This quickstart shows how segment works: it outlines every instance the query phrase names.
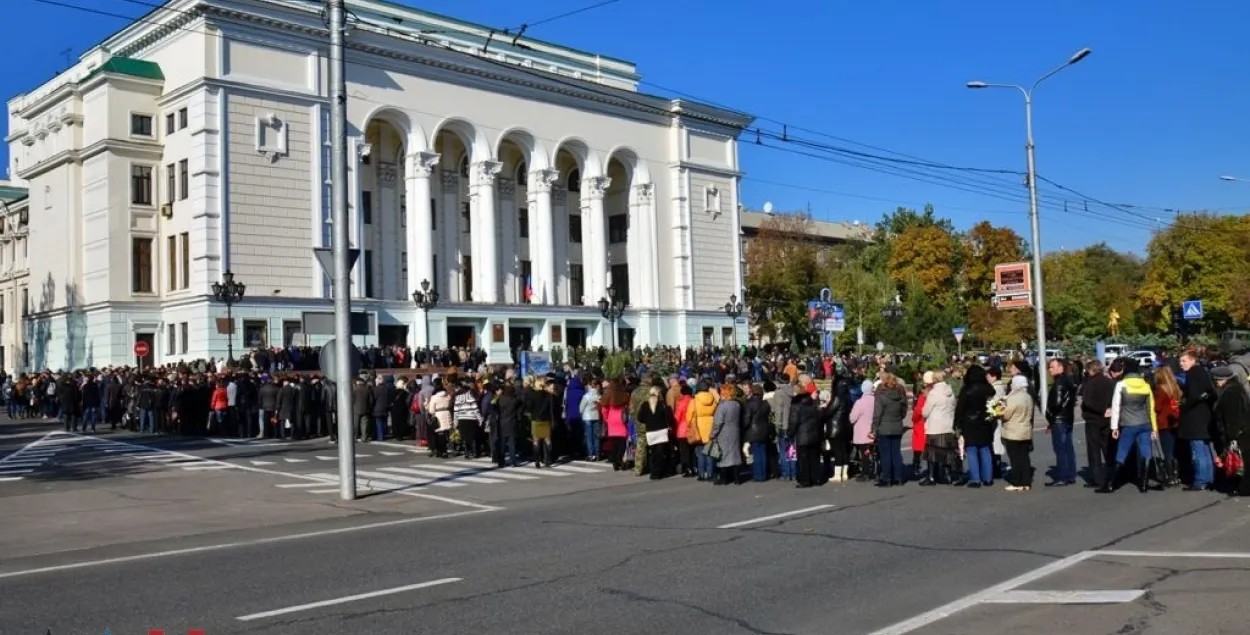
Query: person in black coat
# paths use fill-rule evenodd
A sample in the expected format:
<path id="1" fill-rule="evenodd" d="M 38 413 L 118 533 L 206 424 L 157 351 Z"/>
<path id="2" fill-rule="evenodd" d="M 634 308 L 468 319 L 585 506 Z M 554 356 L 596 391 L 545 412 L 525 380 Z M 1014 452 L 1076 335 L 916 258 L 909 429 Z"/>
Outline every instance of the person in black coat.
<path id="1" fill-rule="evenodd" d="M 673 413 L 664 399 L 662 382 L 657 382 L 650 387 L 647 400 L 640 406 L 637 417 L 638 421 L 642 428 L 639 435 L 641 443 L 647 443 L 647 458 L 651 480 L 663 479 L 667 474 L 669 450 L 672 444 L 671 431 L 674 421 Z M 667 431 L 666 441 L 650 443 L 649 434 Z"/>
<path id="2" fill-rule="evenodd" d="M 292 434 L 291 430 L 298 415 L 298 402 L 299 394 L 292 381 L 287 379 L 279 390 L 278 397 L 277 423 L 275 427 L 275 438 L 280 439 L 290 438 Z"/>
<path id="3" fill-rule="evenodd" d="M 386 438 L 387 422 L 390 413 L 391 404 L 393 400 L 394 386 L 379 376 L 375 379 L 371 412 L 374 424 L 375 440 L 380 442 Z"/>
<path id="4" fill-rule="evenodd" d="M 1178 426 L 1178 438 L 1189 443 L 1192 458 L 1194 475 L 1192 483 L 1183 489 L 1187 491 L 1202 491 L 1212 486 L 1214 479 L 1214 468 L 1212 451 L 1210 445 L 1211 435 L 1210 430 L 1213 420 L 1213 405 L 1216 399 L 1216 390 L 1207 370 L 1200 365 L 1194 353 L 1188 351 L 1180 357 L 1180 365 L 1185 374 L 1185 381 L 1183 385 Z"/>
<path id="5" fill-rule="evenodd" d="M 960 430 L 964 443 L 964 449 L 967 474 L 960 484 L 973 488 L 993 485 L 992 476 L 992 444 L 996 424 L 987 411 L 987 403 L 996 396 L 994 389 L 987 379 L 984 368 L 978 365 L 969 366 L 965 376 L 965 380 L 956 402 L 955 417 L 955 425 Z"/>
<path id="6" fill-rule="evenodd" d="M 850 420 L 851 400 L 851 379 L 845 375 L 838 375 L 833 382 L 831 399 L 822 411 L 822 419 L 829 450 L 826 454 L 826 474 L 832 475 L 835 482 L 844 481 L 849 468 L 853 430 Z"/>
<path id="7" fill-rule="evenodd" d="M 264 438 L 271 421 L 277 422 L 279 403 L 280 386 L 271 378 L 267 378 L 263 384 L 257 389 L 258 421 L 259 428 L 257 438 Z M 275 437 L 277 431 L 275 422 Z"/>
<path id="8" fill-rule="evenodd" d="M 803 384 L 790 404 L 788 433 L 792 436 L 796 449 L 797 460 L 796 471 L 797 488 L 805 488 L 821 484 L 820 472 L 821 468 L 821 445 L 823 441 L 823 432 L 820 409 L 810 393 Z M 808 384 L 811 378 L 805 378 Z"/>
<path id="9" fill-rule="evenodd" d="M 1047 368 L 1051 378 L 1048 396 L 1046 417 L 1056 459 L 1056 465 L 1052 474 L 1053 479 L 1047 486 L 1065 486 L 1075 484 L 1077 475 L 1076 459 L 1072 436 L 1074 422 L 1076 399 L 1076 388 L 1070 377 L 1065 360 L 1056 358 L 1049 360 Z"/>
<path id="10" fill-rule="evenodd" d="M 1218 395 L 1214 410 L 1215 419 L 1226 453 L 1237 451 L 1244 457 L 1245 450 L 1250 447 L 1250 397 L 1234 378 L 1235 370 L 1227 365 L 1214 369 L 1211 373 Z M 1250 496 L 1250 479 L 1243 475 L 1230 478 L 1228 493 L 1232 497 Z"/>
<path id="11" fill-rule="evenodd" d="M 493 432 L 495 448 L 493 452 L 498 466 L 503 467 L 507 464 L 515 467 L 519 465 L 517 450 L 518 431 L 524 418 L 524 402 L 517 397 L 515 384 L 511 382 L 505 382 L 500 389 L 497 405 L 498 413 L 498 421 Z"/>
<path id="12" fill-rule="evenodd" d="M 1080 389 L 1082 418 L 1085 424 L 1085 437 L 1087 445 L 1087 457 L 1091 479 L 1090 485 L 1103 493 L 1110 493 L 1113 487 L 1111 469 L 1114 464 L 1115 445 L 1112 443 L 1109 413 L 1114 395 L 1115 381 L 1103 372 L 1103 364 L 1097 360 L 1091 360 L 1086 367 L 1087 378 L 1081 383 Z"/>
<path id="13" fill-rule="evenodd" d="M 64 422 L 65 432 L 77 432 L 81 415 L 81 395 L 78 384 L 73 376 L 64 378 L 56 388 L 56 397 L 59 403 L 61 416 Z"/>
<path id="14" fill-rule="evenodd" d="M 84 382 L 81 389 L 81 399 L 83 414 L 82 428 L 85 433 L 89 424 L 92 433 L 96 432 L 96 426 L 97 422 L 100 417 L 100 409 L 99 407 L 101 399 L 100 386 L 94 377 L 87 377 Z"/>
<path id="15" fill-rule="evenodd" d="M 391 424 L 395 441 L 402 441 L 408 437 L 411 428 L 409 424 L 411 408 L 411 394 L 408 389 L 408 384 L 403 382 L 396 382 L 390 409 Z"/>
<path id="16" fill-rule="evenodd" d="M 750 451 L 753 461 L 752 465 L 753 481 L 762 482 L 768 480 L 769 456 L 769 448 L 775 433 L 775 427 L 772 422 L 772 412 L 771 405 L 763 399 L 763 388 L 757 384 L 751 386 L 751 392 L 745 406 L 743 440 L 750 445 Z"/>

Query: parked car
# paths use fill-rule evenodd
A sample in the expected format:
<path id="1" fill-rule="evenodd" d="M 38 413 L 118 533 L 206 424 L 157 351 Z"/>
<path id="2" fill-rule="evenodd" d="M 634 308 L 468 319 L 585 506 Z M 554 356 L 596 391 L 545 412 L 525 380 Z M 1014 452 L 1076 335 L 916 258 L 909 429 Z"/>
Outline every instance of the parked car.
<path id="1" fill-rule="evenodd" d="M 1127 354 L 1130 351 L 1128 345 L 1124 344 L 1106 344 L 1104 348 L 1104 363 L 1108 364 L 1119 356 Z"/>
<path id="2" fill-rule="evenodd" d="M 1158 358 L 1153 351 L 1145 350 L 1137 350 L 1125 354 L 1124 357 L 1137 360 L 1143 367 L 1153 367 L 1157 365 Z"/>

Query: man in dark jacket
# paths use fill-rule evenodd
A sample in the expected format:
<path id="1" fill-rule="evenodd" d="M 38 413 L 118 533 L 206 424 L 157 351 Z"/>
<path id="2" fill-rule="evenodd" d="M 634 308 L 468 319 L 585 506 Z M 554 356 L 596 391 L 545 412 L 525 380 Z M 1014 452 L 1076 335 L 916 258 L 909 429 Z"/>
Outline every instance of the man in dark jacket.
<path id="1" fill-rule="evenodd" d="M 1180 357 L 1180 365 L 1185 374 L 1185 381 L 1183 385 L 1178 428 L 1178 438 L 1188 442 L 1192 457 L 1194 475 L 1193 482 L 1183 489 L 1187 491 L 1203 491 L 1210 487 L 1214 480 L 1214 468 L 1211 448 L 1209 444 L 1212 419 L 1212 407 L 1216 398 L 1216 390 L 1207 370 L 1198 364 L 1195 354 L 1187 351 Z"/>
<path id="2" fill-rule="evenodd" d="M 64 422 L 65 432 L 77 432 L 81 413 L 81 396 L 78 384 L 74 377 L 70 376 L 62 379 L 56 389 L 56 397 L 59 402 L 61 416 Z"/>
<path id="3" fill-rule="evenodd" d="M 1087 444 L 1087 458 L 1091 476 L 1091 486 L 1096 488 L 1098 493 L 1110 493 L 1113 485 L 1109 468 L 1114 462 L 1115 447 L 1112 443 L 1109 414 L 1114 393 L 1115 384 L 1113 379 L 1104 374 L 1102 362 L 1092 359 L 1086 367 L 1087 377 L 1080 387 L 1082 417 L 1085 424 L 1085 436 Z"/>
<path id="4" fill-rule="evenodd" d="M 373 398 L 374 394 L 371 388 L 364 383 L 363 379 L 357 378 L 354 382 L 352 394 L 352 412 L 358 440 L 367 443 L 369 422 L 371 418 L 374 404 Z"/>
<path id="5" fill-rule="evenodd" d="M 1048 370 L 1051 377 L 1046 416 L 1056 458 L 1056 465 L 1052 474 L 1053 480 L 1045 485 L 1049 487 L 1071 485 L 1076 483 L 1077 473 L 1075 452 L 1072 436 L 1074 422 L 1076 399 L 1076 392 L 1065 361 L 1056 357 L 1048 362 Z"/>
<path id="6" fill-rule="evenodd" d="M 82 428 L 85 433 L 89 424 L 92 433 L 96 432 L 96 426 L 100 416 L 100 410 L 99 406 L 101 401 L 100 387 L 95 377 L 87 376 L 83 383 L 81 391 L 81 399 L 83 414 Z"/>
<path id="7" fill-rule="evenodd" d="M 381 375 L 375 379 L 371 414 L 374 424 L 376 441 L 383 441 L 386 435 L 387 423 L 390 413 L 391 405 L 394 398 L 394 385 L 384 379 Z"/>
<path id="8" fill-rule="evenodd" d="M 259 426 L 258 439 L 264 438 L 269 422 L 278 416 L 280 387 L 270 378 L 266 378 L 264 383 L 258 388 Z"/>
<path id="9" fill-rule="evenodd" d="M 819 406 L 813 398 L 812 392 L 806 388 L 812 381 L 809 376 L 802 375 L 800 387 L 790 406 L 789 413 L 788 432 L 792 436 L 796 450 L 797 466 L 796 472 L 797 488 L 805 488 L 822 484 L 821 471 L 821 448 L 824 438 Z"/>
<path id="10" fill-rule="evenodd" d="M 762 482 L 768 480 L 769 454 L 768 448 L 774 432 L 771 407 L 768 402 L 763 399 L 763 391 L 760 385 L 756 384 L 752 386 L 750 395 L 746 402 L 744 418 L 744 442 L 749 443 L 752 458 L 753 481 Z"/>

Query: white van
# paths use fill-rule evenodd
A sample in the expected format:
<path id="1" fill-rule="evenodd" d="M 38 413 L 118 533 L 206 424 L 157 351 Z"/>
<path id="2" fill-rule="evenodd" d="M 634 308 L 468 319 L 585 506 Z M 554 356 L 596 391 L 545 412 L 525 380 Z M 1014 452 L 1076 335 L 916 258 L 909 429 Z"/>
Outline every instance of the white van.
<path id="1" fill-rule="evenodd" d="M 1104 348 L 1104 363 L 1108 364 L 1118 357 L 1125 355 L 1130 350 L 1127 344 L 1106 344 Z"/>

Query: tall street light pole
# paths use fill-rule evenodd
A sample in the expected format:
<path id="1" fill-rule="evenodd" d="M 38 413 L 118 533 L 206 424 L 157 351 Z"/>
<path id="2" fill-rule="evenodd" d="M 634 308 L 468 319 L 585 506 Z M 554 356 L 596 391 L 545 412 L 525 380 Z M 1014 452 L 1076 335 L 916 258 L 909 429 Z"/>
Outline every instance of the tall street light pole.
<path id="1" fill-rule="evenodd" d="M 331 115 L 330 119 L 331 151 L 331 205 L 335 342 L 338 353 L 335 357 L 336 416 L 339 433 L 338 453 L 340 494 L 341 500 L 354 500 L 356 496 L 355 467 L 355 434 L 352 413 L 352 372 L 351 293 L 350 274 L 352 266 L 349 249 L 347 107 L 345 51 L 346 19 L 345 0 L 327 0 L 326 15 L 330 35 L 328 68 Z"/>
<path id="2" fill-rule="evenodd" d="M 1042 259 L 1036 178 L 1035 151 L 1033 128 L 1033 93 L 1042 82 L 1068 67 L 1078 63 L 1091 53 L 1091 48 L 1084 48 L 1077 52 L 1065 63 L 1040 77 L 1027 89 L 1022 85 L 988 83 L 981 81 L 968 82 L 967 87 L 972 89 L 993 88 L 1012 88 L 1020 91 L 1025 101 L 1027 173 L 1027 184 L 1029 192 L 1033 270 L 1034 303 L 1038 358 L 1038 391 L 1041 410 L 1044 414 L 1047 408 L 1048 392 L 1046 357 L 1046 339 L 1044 311 Z"/>
<path id="3" fill-rule="evenodd" d="M 736 350 L 738 346 L 737 333 L 737 320 L 742 314 L 745 308 L 744 303 L 739 300 L 736 294 L 731 294 L 728 301 L 723 307 L 726 314 L 731 320 L 733 328 L 733 348 Z"/>
<path id="4" fill-rule="evenodd" d="M 609 321 L 611 326 L 612 350 L 615 351 L 617 347 L 617 331 L 616 326 L 617 322 L 622 315 L 625 309 L 625 303 L 621 300 L 617 298 L 614 286 L 610 285 L 606 288 L 607 296 L 600 299 L 598 303 L 602 316 Z"/>
<path id="5" fill-rule="evenodd" d="M 236 281 L 232 272 L 228 268 L 223 274 L 221 282 L 215 282 L 210 286 L 215 300 L 224 304 L 227 309 L 227 322 L 229 331 L 228 338 L 228 352 L 227 367 L 234 366 L 233 345 L 235 333 L 232 312 L 233 305 L 242 300 L 245 294 L 246 285 Z"/>
<path id="6" fill-rule="evenodd" d="M 420 288 L 412 293 L 412 298 L 417 307 L 422 310 L 424 318 L 424 329 L 425 341 L 427 349 L 432 347 L 430 340 L 429 313 L 432 309 L 436 307 L 440 298 L 439 292 L 435 289 L 431 289 L 431 285 L 427 278 L 420 283 Z"/>

